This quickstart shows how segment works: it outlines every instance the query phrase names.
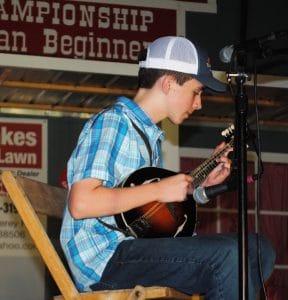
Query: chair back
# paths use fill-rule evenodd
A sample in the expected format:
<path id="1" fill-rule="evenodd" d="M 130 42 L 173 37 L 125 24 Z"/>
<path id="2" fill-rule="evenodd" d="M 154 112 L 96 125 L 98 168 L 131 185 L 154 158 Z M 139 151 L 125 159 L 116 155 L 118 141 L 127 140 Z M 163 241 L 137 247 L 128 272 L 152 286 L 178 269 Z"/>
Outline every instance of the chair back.
<path id="1" fill-rule="evenodd" d="M 7 191 L 9 196 L 16 208 L 21 218 L 33 240 L 38 250 L 65 300 L 66 299 L 80 299 L 80 296 L 73 282 L 62 261 L 46 232 L 46 231 L 37 214 L 62 218 L 64 208 L 67 194 L 66 190 L 62 188 L 52 186 L 41 182 L 24 177 L 14 175 L 11 171 L 3 171 L 2 176 L 2 181 Z"/>

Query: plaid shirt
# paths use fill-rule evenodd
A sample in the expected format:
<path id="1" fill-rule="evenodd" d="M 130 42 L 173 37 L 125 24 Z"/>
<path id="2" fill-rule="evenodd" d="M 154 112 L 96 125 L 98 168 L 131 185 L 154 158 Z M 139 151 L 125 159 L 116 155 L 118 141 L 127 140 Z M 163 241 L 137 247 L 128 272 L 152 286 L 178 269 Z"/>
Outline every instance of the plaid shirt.
<path id="1" fill-rule="evenodd" d="M 96 115 L 87 121 L 79 137 L 77 145 L 68 161 L 68 182 L 69 190 L 73 183 L 85 178 L 96 178 L 102 180 L 105 187 L 116 187 L 130 174 L 135 170 L 150 164 L 149 152 L 143 140 L 133 126 L 131 120 L 143 131 L 149 140 L 153 153 L 153 166 L 162 166 L 161 143 L 163 133 L 136 103 L 125 97 L 120 97 L 114 106 Z M 107 263 L 113 254 L 118 244 L 128 238 L 120 232 L 105 227 L 95 218 L 76 220 L 72 218 L 66 206 L 64 214 L 60 237 L 62 247 L 79 291 L 89 291 L 91 285 L 99 281 Z M 105 222 L 116 226 L 114 216 L 100 218 Z"/>

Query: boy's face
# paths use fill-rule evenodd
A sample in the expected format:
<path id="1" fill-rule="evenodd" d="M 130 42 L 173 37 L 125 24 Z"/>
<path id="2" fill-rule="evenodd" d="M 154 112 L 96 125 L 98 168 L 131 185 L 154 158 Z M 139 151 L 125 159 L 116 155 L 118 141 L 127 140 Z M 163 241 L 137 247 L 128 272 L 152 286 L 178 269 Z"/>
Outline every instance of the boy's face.
<path id="1" fill-rule="evenodd" d="M 195 110 L 199 110 L 202 108 L 201 97 L 202 92 L 204 87 L 197 79 L 192 79 L 187 81 L 182 85 L 177 84 L 176 81 L 173 83 L 173 87 L 169 96 L 168 117 L 173 124 L 180 124 L 192 114 Z"/>

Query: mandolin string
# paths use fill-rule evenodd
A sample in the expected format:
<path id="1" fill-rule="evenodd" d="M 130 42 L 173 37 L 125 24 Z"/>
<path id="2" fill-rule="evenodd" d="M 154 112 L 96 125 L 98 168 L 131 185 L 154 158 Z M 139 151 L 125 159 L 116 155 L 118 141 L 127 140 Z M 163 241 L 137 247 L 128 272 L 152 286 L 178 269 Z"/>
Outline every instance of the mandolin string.
<path id="1" fill-rule="evenodd" d="M 148 211 L 144 213 L 142 217 L 148 218 L 154 215 L 161 207 L 165 205 L 166 204 L 162 203 L 156 202 L 155 205 L 154 205 L 148 210 L 146 210 Z"/>
<path id="2" fill-rule="evenodd" d="M 130 227 L 137 223 L 140 219 L 144 217 L 146 220 L 153 216 L 158 210 L 159 212 L 159 209 L 163 207 L 164 203 L 160 203 L 158 202 L 146 212 L 140 217 L 136 219 L 129 225 Z"/>
<path id="3" fill-rule="evenodd" d="M 194 170 L 191 172 L 190 173 L 192 177 L 194 177 L 197 184 L 198 185 L 203 182 L 213 168 L 217 166 L 216 158 L 218 158 L 231 146 L 233 142 L 233 137 L 230 142 L 223 148 L 220 151 L 213 155 Z"/>

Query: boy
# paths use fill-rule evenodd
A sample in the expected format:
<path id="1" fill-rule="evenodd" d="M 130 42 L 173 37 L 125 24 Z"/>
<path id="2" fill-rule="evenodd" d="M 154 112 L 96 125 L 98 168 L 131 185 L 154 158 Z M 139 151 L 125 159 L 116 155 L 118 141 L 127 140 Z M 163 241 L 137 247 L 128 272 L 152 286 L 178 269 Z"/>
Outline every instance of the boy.
<path id="1" fill-rule="evenodd" d="M 155 40 L 139 58 L 139 88 L 133 100 L 121 96 L 114 105 L 90 119 L 83 128 L 76 147 L 68 163 L 69 198 L 63 221 L 61 233 L 61 242 L 76 283 L 79 290 L 119 289 L 132 288 L 138 284 L 145 286 L 170 286 L 188 294 L 205 293 L 205 299 L 238 299 L 238 253 L 237 236 L 232 234 L 200 236 L 153 238 L 135 238 L 118 230 L 114 216 L 156 201 L 160 203 L 181 202 L 186 200 L 187 194 L 193 192 L 193 178 L 186 174 L 175 174 L 159 181 L 128 187 L 119 187 L 122 181 L 136 170 L 149 166 L 162 167 L 161 142 L 164 134 L 156 124 L 167 118 L 175 124 L 180 124 L 195 111 L 202 108 L 201 93 L 206 87 L 219 92 L 225 91 L 227 86 L 213 78 L 205 51 L 198 48 L 186 38 L 167 36 Z M 249 291 L 250 299 L 254 299 L 261 286 L 257 271 L 256 241 L 254 236 L 249 236 Z M 217 167 L 208 175 L 202 185 L 209 186 L 223 182 L 230 174 L 230 161 L 227 156 L 227 152 L 219 158 Z M 268 241 L 262 239 L 262 256 L 268 259 L 263 263 L 263 277 L 267 278 L 272 273 L 275 254 Z"/>

